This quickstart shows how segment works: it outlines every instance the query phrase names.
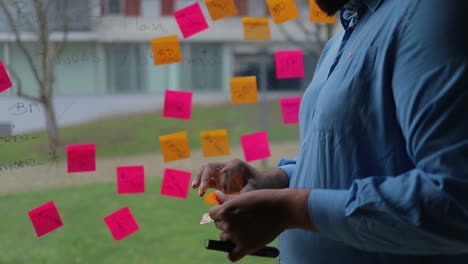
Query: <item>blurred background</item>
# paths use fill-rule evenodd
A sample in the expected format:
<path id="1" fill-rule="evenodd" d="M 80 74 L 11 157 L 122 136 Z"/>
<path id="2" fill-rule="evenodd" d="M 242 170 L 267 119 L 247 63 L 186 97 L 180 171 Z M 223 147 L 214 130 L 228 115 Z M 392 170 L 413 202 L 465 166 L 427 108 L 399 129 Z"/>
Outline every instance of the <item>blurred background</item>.
<path id="1" fill-rule="evenodd" d="M 267 129 L 273 157 L 251 164 L 262 170 L 272 168 L 281 157 L 294 157 L 298 150 L 298 125 L 286 125 L 282 123 L 279 98 L 301 96 L 312 78 L 316 63 L 325 44 L 337 29 L 337 25 L 312 23 L 309 19 L 309 0 L 295 0 L 302 17 L 279 25 L 270 22 L 272 41 L 243 41 L 242 17 L 270 17 L 265 0 L 235 0 L 239 15 L 212 22 L 203 0 L 0 0 L 0 60 L 6 66 L 14 87 L 0 94 L 0 249 L 0 263 L 55 263 L 229 263 L 224 253 L 204 250 L 204 239 L 218 239 L 219 233 L 212 224 L 200 225 L 201 216 L 210 209 L 192 190 L 187 200 L 159 195 L 162 173 L 165 167 L 195 172 L 205 163 L 244 157 L 239 144 L 239 136 Z M 65 147 L 70 144 L 97 144 L 97 172 L 67 174 Z M 38 239 L 26 212 L 52 200 L 56 203 L 65 226 Z M 192 119 L 188 121 L 162 118 L 161 110 L 166 89 L 194 92 Z M 115 166 L 145 165 L 146 179 L 146 194 L 117 195 L 115 181 Z M 211 28 L 184 40 L 172 13 L 195 2 L 199 2 Z M 125 206 L 130 207 L 142 230 L 116 243 L 101 218 Z M 275 72 L 274 51 L 302 49 L 304 53 L 305 78 L 277 80 Z M 149 39 L 178 34 L 181 43 L 183 62 L 169 65 L 154 66 Z M 192 158 L 169 163 L 163 163 L 158 138 L 162 134 L 188 131 Z M 230 104 L 229 77 L 256 75 L 261 98 L 259 104 L 235 105 Z M 204 158 L 200 150 L 200 131 L 228 129 L 232 155 L 214 158 Z M 248 257 L 239 263 L 278 263 L 270 260 Z"/>

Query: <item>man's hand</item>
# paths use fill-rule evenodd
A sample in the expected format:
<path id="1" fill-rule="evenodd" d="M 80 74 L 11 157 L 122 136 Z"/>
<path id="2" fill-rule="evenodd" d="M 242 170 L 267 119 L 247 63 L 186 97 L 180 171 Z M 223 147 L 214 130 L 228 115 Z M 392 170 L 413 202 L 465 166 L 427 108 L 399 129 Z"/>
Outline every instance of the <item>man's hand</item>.
<path id="1" fill-rule="evenodd" d="M 259 181 L 262 179 L 262 173 L 242 160 L 238 159 L 235 159 L 228 162 L 208 163 L 210 164 L 203 165 L 192 183 L 192 188 L 199 188 L 198 195 L 203 196 L 208 188 L 213 188 L 223 191 L 225 193 L 246 192 L 257 189 Z"/>
<path id="2" fill-rule="evenodd" d="M 216 227 L 223 231 L 220 236 L 223 241 L 232 241 L 236 246 L 232 252 L 228 255 L 229 259 L 234 262 L 255 251 L 271 242 L 283 231 L 290 228 L 301 228 L 316 231 L 309 217 L 307 206 L 308 196 L 311 190 L 305 189 L 285 189 L 281 190 L 261 190 L 244 193 L 236 196 L 226 195 L 219 191 L 215 191 L 221 204 L 214 207 L 210 210 L 210 216 L 215 222 Z"/>

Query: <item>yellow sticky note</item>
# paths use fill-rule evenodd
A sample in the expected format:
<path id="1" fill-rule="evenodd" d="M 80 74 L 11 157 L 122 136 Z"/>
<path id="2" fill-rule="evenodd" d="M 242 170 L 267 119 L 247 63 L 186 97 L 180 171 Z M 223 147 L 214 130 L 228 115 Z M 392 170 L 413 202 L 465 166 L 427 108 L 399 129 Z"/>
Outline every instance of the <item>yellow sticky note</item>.
<path id="1" fill-rule="evenodd" d="M 280 24 L 290 20 L 296 19 L 296 18 L 300 17 L 300 15 L 296 5 L 295 0 L 267 0 L 267 4 L 271 15 L 273 19 L 276 24 Z"/>
<path id="2" fill-rule="evenodd" d="M 233 104 L 241 104 L 256 103 L 258 102 L 258 98 L 257 85 L 256 76 L 248 76 L 246 77 L 238 77 L 230 79 L 231 97 Z"/>
<path id="3" fill-rule="evenodd" d="M 210 157 L 226 155 L 230 155 L 229 147 L 229 143 L 226 128 L 221 130 L 214 130 L 210 131 L 200 132 L 201 143 L 203 151 L 203 157 Z"/>
<path id="4" fill-rule="evenodd" d="M 161 136 L 159 138 L 164 161 L 168 162 L 188 158 L 190 157 L 190 150 L 188 141 L 187 132 L 180 132 Z"/>
<path id="5" fill-rule="evenodd" d="M 243 23 L 244 39 L 247 40 L 270 40 L 271 38 L 270 30 L 269 25 L 269 19 L 267 18 L 257 18 L 245 17 L 242 19 Z"/>
<path id="6" fill-rule="evenodd" d="M 238 14 L 238 10 L 234 2 L 234 0 L 205 0 L 205 3 L 208 10 L 213 21 L 219 20 L 226 17 L 232 16 Z"/>
<path id="7" fill-rule="evenodd" d="M 158 38 L 154 39 L 151 39 L 151 43 L 155 65 L 160 65 L 180 62 L 182 61 L 182 57 L 180 45 L 179 41 L 177 36 L 169 36 L 167 37 Z"/>
<path id="8" fill-rule="evenodd" d="M 334 16 L 329 16 L 323 11 L 320 8 L 316 2 L 316 0 L 309 0 L 310 4 L 310 21 L 314 22 L 323 23 L 330 23 L 332 24 L 336 22 L 336 17 Z"/>

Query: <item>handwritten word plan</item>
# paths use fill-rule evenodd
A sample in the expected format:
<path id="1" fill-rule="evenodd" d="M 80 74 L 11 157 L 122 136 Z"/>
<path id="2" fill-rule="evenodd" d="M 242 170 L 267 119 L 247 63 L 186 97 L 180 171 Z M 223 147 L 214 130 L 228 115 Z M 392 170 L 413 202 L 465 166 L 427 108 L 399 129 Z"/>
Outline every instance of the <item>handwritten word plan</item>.
<path id="1" fill-rule="evenodd" d="M 161 148 L 163 155 L 164 162 L 168 162 L 188 158 L 190 157 L 190 150 L 188 140 L 187 132 L 180 132 L 176 133 L 165 135 L 159 137 Z"/>
<path id="2" fill-rule="evenodd" d="M 180 43 L 177 36 L 170 36 L 166 37 L 151 39 L 151 43 L 154 60 L 154 65 L 161 65 L 181 62 L 183 61 L 182 56 L 181 50 Z"/>
<path id="3" fill-rule="evenodd" d="M 228 137 L 228 133 L 226 129 L 216 130 L 200 132 L 201 143 L 204 157 L 210 157 L 221 156 L 230 154 Z"/>
<path id="4" fill-rule="evenodd" d="M 269 24 L 269 19 L 267 18 L 261 18 L 245 17 L 243 18 L 242 19 L 243 25 L 244 39 L 247 40 L 271 40 L 271 36 Z"/>
<path id="5" fill-rule="evenodd" d="M 266 131 L 262 131 L 255 133 L 241 136 L 240 139 L 244 154 L 246 162 L 250 162 L 253 161 L 267 158 L 271 157 L 271 155 L 268 138 Z"/>
<path id="6" fill-rule="evenodd" d="M 257 83 L 256 76 L 247 76 L 245 77 L 239 77 L 231 78 L 230 80 L 231 96 L 231 100 L 233 104 L 243 104 L 256 103 L 260 100 L 258 98 Z"/>
<path id="7" fill-rule="evenodd" d="M 301 100 L 303 98 L 299 97 L 294 97 L 296 98 L 286 98 L 280 99 L 281 110 L 282 114 L 283 122 L 286 124 L 295 124 L 299 123 L 299 112 Z"/>
<path id="8" fill-rule="evenodd" d="M 163 112 L 163 116 L 167 118 L 174 118 L 178 119 L 191 120 L 192 104 L 192 98 L 193 92 L 175 91 L 166 90 L 165 93 L 164 107 Z"/>
<path id="9" fill-rule="evenodd" d="M 234 0 L 205 0 L 205 3 L 211 17 L 213 21 L 216 21 L 226 17 L 232 16 L 238 14 L 238 10 L 234 2 Z"/>
<path id="10" fill-rule="evenodd" d="M 209 27 L 198 2 L 193 4 L 175 12 L 174 11 L 174 16 L 184 38 L 187 38 L 207 29 Z"/>
<path id="11" fill-rule="evenodd" d="M 122 166 L 116 168 L 117 176 L 117 194 L 145 193 L 145 171 L 144 166 Z"/>
<path id="12" fill-rule="evenodd" d="M 0 60 L 0 93 L 5 91 L 13 86 L 13 85 L 10 78 L 9 77 L 5 67 L 3 63 Z"/>
<path id="13" fill-rule="evenodd" d="M 267 0 L 267 4 L 271 15 L 273 19 L 276 24 L 280 24 L 290 20 L 296 19 L 296 18 L 300 17 L 300 15 L 296 5 L 295 0 Z"/>
<path id="14" fill-rule="evenodd" d="M 63 226 L 64 225 L 54 202 L 51 201 L 43 205 L 28 212 L 31 221 L 36 233 L 38 237 L 42 236 Z"/>
<path id="15" fill-rule="evenodd" d="M 66 147 L 67 151 L 67 165 L 68 165 L 67 169 L 68 173 L 85 172 L 96 171 L 96 144 L 84 144 L 82 145 L 70 145 Z"/>
<path id="16" fill-rule="evenodd" d="M 304 77 L 304 65 L 303 54 L 302 50 L 293 50 L 291 51 L 279 51 L 275 52 L 276 74 L 278 79 L 295 78 L 300 78 Z"/>
<path id="17" fill-rule="evenodd" d="M 330 16 L 320 9 L 320 8 L 316 2 L 316 0 L 309 0 L 309 8 L 310 18 L 309 16 L 310 21 L 320 23 L 330 23 L 332 24 L 336 22 L 336 17 L 334 16 Z"/>
<path id="18" fill-rule="evenodd" d="M 125 207 L 121 209 L 105 217 L 104 216 L 104 221 L 111 233 L 115 241 L 118 241 L 136 232 L 140 229 L 132 213 L 128 207 Z"/>
<path id="19" fill-rule="evenodd" d="M 164 174 L 160 194 L 163 195 L 170 196 L 178 198 L 187 199 L 190 185 L 190 181 L 192 174 L 191 172 L 184 171 L 166 168 L 164 171 Z"/>

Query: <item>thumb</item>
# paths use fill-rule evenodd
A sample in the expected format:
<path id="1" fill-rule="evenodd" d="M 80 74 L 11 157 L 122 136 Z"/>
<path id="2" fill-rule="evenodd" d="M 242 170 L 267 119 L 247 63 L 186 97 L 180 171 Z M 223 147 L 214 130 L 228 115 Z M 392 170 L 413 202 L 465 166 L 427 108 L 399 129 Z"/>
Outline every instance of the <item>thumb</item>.
<path id="1" fill-rule="evenodd" d="M 215 193 L 218 200 L 220 204 L 222 204 L 228 201 L 233 198 L 233 195 L 229 195 L 225 194 L 221 191 L 220 190 L 216 190 Z"/>

